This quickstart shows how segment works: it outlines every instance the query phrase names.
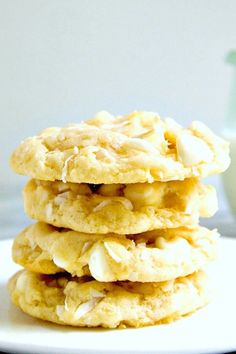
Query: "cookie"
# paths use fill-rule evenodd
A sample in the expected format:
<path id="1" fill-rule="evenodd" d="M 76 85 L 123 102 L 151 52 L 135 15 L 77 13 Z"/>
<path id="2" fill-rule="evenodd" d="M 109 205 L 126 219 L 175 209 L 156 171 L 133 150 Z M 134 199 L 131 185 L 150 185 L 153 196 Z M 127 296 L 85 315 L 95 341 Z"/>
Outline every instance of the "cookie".
<path id="1" fill-rule="evenodd" d="M 181 180 L 192 177 L 204 177 L 224 171 L 230 163 L 228 143 L 212 133 L 202 122 L 194 121 L 187 130 L 183 128 L 170 118 L 162 120 L 156 113 L 146 112 L 135 112 L 123 117 L 114 117 L 106 112 L 100 112 L 95 118 L 82 123 L 61 128 L 54 127 L 43 130 L 39 135 L 26 139 L 16 149 L 11 158 L 11 165 L 14 171 L 20 174 L 27 175 L 37 179 L 53 181 L 59 180 L 77 183 L 106 184 L 123 183 L 127 184 L 160 181 Z"/>
<path id="2" fill-rule="evenodd" d="M 183 225 L 188 226 L 196 225 L 200 217 L 208 217 L 213 215 L 217 209 L 217 199 L 215 190 L 213 187 L 201 184 L 198 180 L 193 178 L 182 181 L 160 182 L 124 185 L 122 184 L 100 185 L 77 184 L 69 183 L 34 180 L 29 181 L 24 190 L 24 205 L 26 213 L 32 218 L 41 221 L 49 223 L 55 226 L 69 228 L 73 230 L 88 233 L 97 233 L 104 234 L 109 232 L 127 234 L 138 233 L 159 228 L 175 228 Z"/>
<path id="3" fill-rule="evenodd" d="M 25 312 L 30 315 L 37 318 L 61 324 L 86 327 L 97 327 L 99 326 L 107 328 L 126 327 L 138 327 L 160 323 L 173 321 L 204 306 L 211 300 L 212 294 L 207 277 L 203 272 L 196 273 L 184 278 L 179 278 L 170 282 L 154 283 L 132 283 L 128 282 L 108 283 L 104 283 L 86 279 L 72 278 L 66 274 L 61 274 L 58 276 L 47 276 L 23 270 L 15 274 L 9 281 L 9 289 L 13 303 L 18 306 Z"/>
<path id="4" fill-rule="evenodd" d="M 169 280 L 192 273 L 199 270 L 208 262 L 216 258 L 217 254 L 217 247 L 218 233 L 199 226 L 194 229 L 185 228 L 157 230 L 130 236 L 110 234 L 105 235 L 93 234 L 86 234 L 64 229 L 59 229 L 44 223 L 37 223 L 26 228 L 14 241 L 12 255 L 15 262 L 32 271 L 41 273 L 50 274 L 66 271 L 74 276 L 80 276 L 89 275 L 99 281 L 104 282 L 129 280 L 135 282 L 156 282 Z"/>

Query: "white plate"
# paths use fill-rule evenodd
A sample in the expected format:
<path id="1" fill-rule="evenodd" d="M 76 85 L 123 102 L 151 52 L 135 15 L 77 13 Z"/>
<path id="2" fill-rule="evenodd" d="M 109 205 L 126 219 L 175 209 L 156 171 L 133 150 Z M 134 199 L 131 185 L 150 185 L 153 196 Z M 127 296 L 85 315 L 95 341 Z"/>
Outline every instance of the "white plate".
<path id="1" fill-rule="evenodd" d="M 53 353 L 109 354 L 132 354 L 143 354 L 154 353 L 159 354 L 184 353 L 188 354 L 199 353 L 218 353 L 236 350 L 236 239 L 229 239 L 223 238 L 221 242 L 221 256 L 214 270 L 214 275 L 218 280 L 218 294 L 213 303 L 189 317 L 183 319 L 168 325 L 163 325 L 134 329 L 112 330 L 96 329 L 96 330 L 65 327 L 36 320 L 24 314 L 10 303 L 6 287 L 7 279 L 19 268 L 11 262 L 10 256 L 11 240 L 0 241 L 0 350 L 11 351 L 19 353 L 30 353 L 34 354 Z"/>

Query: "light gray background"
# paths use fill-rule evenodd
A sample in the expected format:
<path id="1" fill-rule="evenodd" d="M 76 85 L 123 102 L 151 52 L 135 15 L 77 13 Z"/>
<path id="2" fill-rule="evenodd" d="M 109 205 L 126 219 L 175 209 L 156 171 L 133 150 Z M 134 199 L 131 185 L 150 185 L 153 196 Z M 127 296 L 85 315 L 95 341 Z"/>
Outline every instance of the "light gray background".
<path id="1" fill-rule="evenodd" d="M 24 137 L 34 134 L 45 127 L 79 121 L 91 116 L 97 111 L 105 109 L 119 115 L 138 109 L 156 111 L 165 116 L 171 116 L 184 125 L 195 119 L 202 120 L 217 132 L 221 132 L 224 125 L 232 69 L 224 61 L 225 54 L 236 45 L 236 1 L 230 0 L 73 0 L 0 0 L 0 117 L 1 121 L 0 138 L 1 143 L 0 156 L 1 171 L 0 175 L 1 195 L 7 197 L 9 208 L 13 207 L 15 198 L 19 197 L 23 179 L 10 171 L 7 161 L 12 150 Z M 218 177 L 214 177 L 209 180 L 216 185 L 219 190 L 222 210 L 226 208 Z M 18 207 L 14 213 L 15 217 L 22 221 L 22 213 Z M 8 210 L 5 203 L 1 210 Z M 7 216 L 1 223 L 6 223 Z"/>

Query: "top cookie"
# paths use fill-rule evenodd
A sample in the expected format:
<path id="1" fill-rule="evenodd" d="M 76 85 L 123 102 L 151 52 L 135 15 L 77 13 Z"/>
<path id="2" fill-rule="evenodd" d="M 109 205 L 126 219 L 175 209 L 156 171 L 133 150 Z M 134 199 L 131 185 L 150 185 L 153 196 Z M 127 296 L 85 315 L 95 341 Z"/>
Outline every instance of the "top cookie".
<path id="1" fill-rule="evenodd" d="M 230 163 L 228 143 L 214 134 L 202 122 L 194 121 L 187 130 L 183 128 L 170 118 L 162 120 L 157 114 L 149 112 L 135 112 L 123 117 L 115 117 L 106 112 L 100 112 L 94 118 L 82 123 L 61 128 L 48 128 L 42 131 L 39 135 L 27 138 L 16 149 L 11 158 L 11 165 L 14 171 L 20 174 L 27 175 L 37 179 L 53 181 L 58 180 L 65 182 L 102 184 L 121 183 L 138 183 L 160 181 L 182 180 L 191 177 L 204 177 L 224 171 Z"/>

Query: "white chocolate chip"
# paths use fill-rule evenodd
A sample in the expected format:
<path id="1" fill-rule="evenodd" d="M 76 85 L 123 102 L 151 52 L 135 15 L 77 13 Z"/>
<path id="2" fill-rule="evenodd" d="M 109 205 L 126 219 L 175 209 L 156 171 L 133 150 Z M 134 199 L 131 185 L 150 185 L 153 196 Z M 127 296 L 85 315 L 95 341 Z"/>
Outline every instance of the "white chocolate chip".
<path id="1" fill-rule="evenodd" d="M 101 195 L 108 197 L 110 197 L 119 196 L 119 192 L 122 190 L 123 186 L 122 184 L 103 184 L 99 189 L 98 193 Z"/>
<path id="2" fill-rule="evenodd" d="M 150 258 L 150 254 L 148 250 L 148 248 L 147 250 L 146 248 L 142 250 L 140 257 L 142 261 L 146 261 Z"/>
<path id="3" fill-rule="evenodd" d="M 144 207 L 148 205 L 150 206 L 152 205 L 156 207 L 156 208 L 161 207 L 162 200 L 165 190 L 165 184 L 156 182 L 157 183 L 150 183 L 152 184 L 144 183 L 140 183 L 130 184 L 125 187 L 124 191 L 124 195 L 127 199 L 131 201 L 135 208 L 140 208 Z"/>
<path id="4" fill-rule="evenodd" d="M 193 136 L 187 133 L 184 133 L 178 136 L 177 137 L 176 142 L 177 154 L 179 159 L 185 166 L 190 167 L 198 164 L 202 162 L 211 162 L 213 159 L 213 154 L 210 148 L 205 141 L 195 136 Z"/>
<path id="5" fill-rule="evenodd" d="M 185 238 L 181 237 L 176 237 L 171 239 L 167 239 L 161 236 L 160 236 L 156 238 L 155 243 L 156 247 L 160 249 L 167 249 L 171 250 L 172 248 L 176 251 L 187 252 L 189 252 L 189 248 L 190 246 L 188 242 Z"/>
<path id="6" fill-rule="evenodd" d="M 53 261 L 55 265 L 59 267 L 59 268 L 66 269 L 67 265 L 67 263 L 59 257 L 55 255 L 53 257 Z"/>
<path id="7" fill-rule="evenodd" d="M 160 236 L 156 238 L 155 242 L 155 246 L 160 249 L 164 249 L 165 248 L 167 243 L 165 238 L 161 236 Z"/>
<path id="8" fill-rule="evenodd" d="M 137 248 L 146 248 L 146 243 L 145 242 L 141 242 L 137 244 Z"/>

